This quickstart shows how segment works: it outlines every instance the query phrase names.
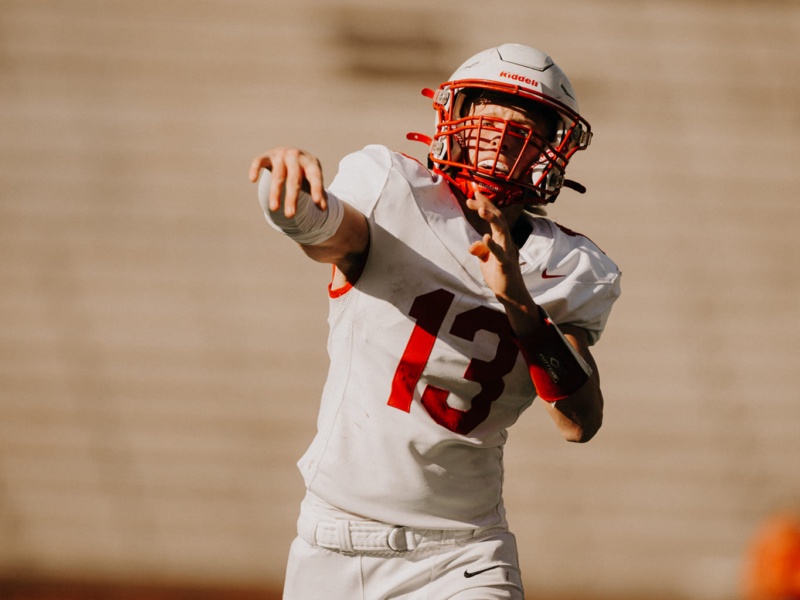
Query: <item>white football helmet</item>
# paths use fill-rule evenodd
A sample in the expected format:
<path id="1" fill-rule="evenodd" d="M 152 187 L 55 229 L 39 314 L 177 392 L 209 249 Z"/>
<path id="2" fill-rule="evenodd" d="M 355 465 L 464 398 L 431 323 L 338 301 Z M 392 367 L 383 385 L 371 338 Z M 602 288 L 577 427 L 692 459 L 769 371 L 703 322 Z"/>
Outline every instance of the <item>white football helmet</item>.
<path id="1" fill-rule="evenodd" d="M 435 91 L 423 89 L 423 94 L 431 98 L 436 112 L 436 131 L 433 138 L 419 134 L 409 134 L 409 139 L 430 143 L 429 159 L 431 166 L 459 188 L 466 196 L 471 197 L 477 189 L 498 206 L 513 204 L 541 205 L 554 202 L 564 184 L 582 192 L 583 186 L 564 178 L 566 166 L 574 152 L 588 148 L 592 135 L 589 123 L 579 115 L 577 99 L 571 84 L 564 73 L 547 54 L 525 45 L 506 44 L 476 54 L 461 65 L 450 78 Z M 506 105 L 543 118 L 549 123 L 549 131 L 543 135 L 532 129 L 504 119 L 472 114 L 476 102 Z M 476 145 L 489 137 L 493 138 L 494 160 L 487 160 L 482 146 L 480 162 Z M 508 152 L 508 148 L 514 148 L 513 166 L 509 167 L 507 157 L 499 163 L 500 151 Z M 528 163 L 522 165 L 523 152 Z"/>

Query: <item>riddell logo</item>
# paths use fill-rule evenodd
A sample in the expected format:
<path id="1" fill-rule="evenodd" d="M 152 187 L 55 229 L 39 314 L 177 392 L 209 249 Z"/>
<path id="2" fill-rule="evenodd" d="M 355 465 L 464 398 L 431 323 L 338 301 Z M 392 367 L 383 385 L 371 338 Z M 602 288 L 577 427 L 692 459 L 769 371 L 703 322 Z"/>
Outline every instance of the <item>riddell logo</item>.
<path id="1" fill-rule="evenodd" d="M 525 77 L 524 76 L 503 71 L 498 75 L 502 78 L 510 79 L 522 83 L 536 87 L 540 86 L 539 85 L 539 81 Z"/>

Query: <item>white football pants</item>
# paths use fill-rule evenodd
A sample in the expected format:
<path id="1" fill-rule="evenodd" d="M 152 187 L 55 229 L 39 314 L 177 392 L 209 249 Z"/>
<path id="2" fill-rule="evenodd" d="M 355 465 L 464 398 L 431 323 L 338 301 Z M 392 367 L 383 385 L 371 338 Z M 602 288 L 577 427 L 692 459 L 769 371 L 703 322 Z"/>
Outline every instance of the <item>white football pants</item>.
<path id="1" fill-rule="evenodd" d="M 496 531 L 485 536 L 464 540 L 425 543 L 414 549 L 401 552 L 343 552 L 313 545 L 299 536 L 293 542 L 289 556 L 283 599 L 291 600 L 522 600 L 524 596 L 518 564 L 518 557 L 515 537 L 508 531 Z"/>

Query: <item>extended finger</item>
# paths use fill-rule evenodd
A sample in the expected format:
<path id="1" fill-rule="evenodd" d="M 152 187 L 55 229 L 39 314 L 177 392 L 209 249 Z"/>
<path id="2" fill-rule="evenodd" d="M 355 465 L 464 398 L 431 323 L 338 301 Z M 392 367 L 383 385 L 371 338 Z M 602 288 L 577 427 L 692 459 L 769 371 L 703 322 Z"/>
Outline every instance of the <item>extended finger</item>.
<path id="1" fill-rule="evenodd" d="M 489 248 L 485 241 L 481 240 L 475 242 L 470 246 L 468 250 L 470 254 L 476 257 L 483 262 L 487 261 L 491 253 Z"/>
<path id="2" fill-rule="evenodd" d="M 503 214 L 495 215 L 493 214 L 491 217 L 486 219 L 490 227 L 492 240 L 505 249 L 509 239 L 509 232 L 507 223 L 502 215 Z"/>
<path id="3" fill-rule="evenodd" d="M 272 167 L 271 171 L 272 175 L 271 184 L 269 195 L 269 207 L 270 211 L 275 212 L 280 209 L 282 192 L 286 178 L 286 166 L 283 158 L 281 154 L 276 154 L 271 157 Z"/>
<path id="4" fill-rule="evenodd" d="M 483 241 L 489 252 L 494 255 L 499 262 L 506 262 L 508 254 L 504 244 L 504 239 L 497 239 L 503 236 L 497 236 L 494 231 L 492 234 L 485 234 L 483 237 Z"/>
<path id="5" fill-rule="evenodd" d="M 326 210 L 327 206 L 327 199 L 324 189 L 322 169 L 320 163 L 315 159 L 308 159 L 307 163 L 304 167 L 306 181 L 308 182 L 310 194 L 313 202 L 322 210 Z"/>
<path id="6" fill-rule="evenodd" d="M 300 162 L 300 154 L 296 151 L 289 151 L 285 157 L 286 173 L 286 180 L 284 202 L 284 212 L 287 217 L 295 217 L 297 210 L 297 203 L 303 180 L 303 171 Z"/>
<path id="7" fill-rule="evenodd" d="M 483 220 L 489 224 L 492 234 L 492 240 L 504 247 L 506 245 L 509 235 L 508 224 L 501 210 L 489 201 L 488 198 L 481 193 L 476 191 L 475 198 L 471 201 L 473 206 Z"/>
<path id="8" fill-rule="evenodd" d="M 489 221 L 492 219 L 502 218 L 502 212 L 482 193 L 476 190 L 473 198 L 467 199 L 467 206 L 476 211 L 482 219 Z"/>
<path id="9" fill-rule="evenodd" d="M 262 168 L 270 169 L 272 166 L 271 158 L 267 155 L 260 155 L 252 160 L 249 171 L 249 178 L 251 182 L 256 182 L 258 179 Z"/>
<path id="10" fill-rule="evenodd" d="M 494 234 L 499 237 L 498 241 L 505 246 L 510 238 L 510 229 L 508 221 L 503 211 L 483 196 L 484 200 L 489 206 L 488 210 L 491 217 L 485 219 L 489 224 Z"/>

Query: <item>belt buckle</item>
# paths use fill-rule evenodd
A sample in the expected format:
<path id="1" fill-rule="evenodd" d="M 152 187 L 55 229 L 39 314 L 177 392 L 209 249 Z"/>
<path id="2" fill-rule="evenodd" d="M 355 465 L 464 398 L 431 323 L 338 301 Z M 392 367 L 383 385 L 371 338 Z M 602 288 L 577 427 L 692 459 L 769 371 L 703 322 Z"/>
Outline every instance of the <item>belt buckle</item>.
<path id="1" fill-rule="evenodd" d="M 395 526 L 389 533 L 387 539 L 387 543 L 390 549 L 397 552 L 407 552 L 409 549 L 407 535 L 406 537 L 407 528 L 402 526 Z"/>

